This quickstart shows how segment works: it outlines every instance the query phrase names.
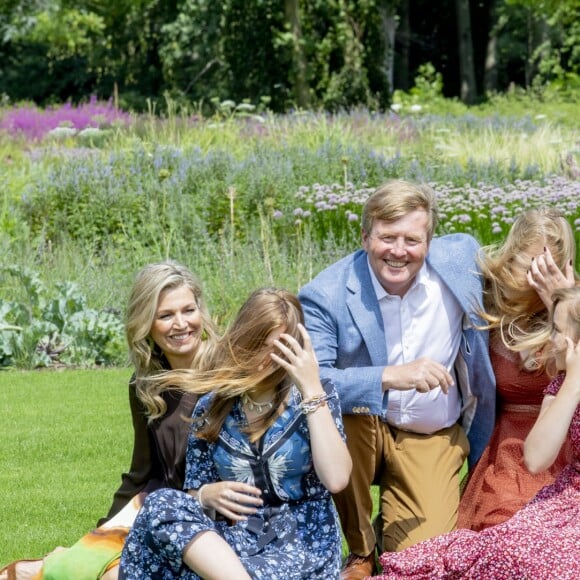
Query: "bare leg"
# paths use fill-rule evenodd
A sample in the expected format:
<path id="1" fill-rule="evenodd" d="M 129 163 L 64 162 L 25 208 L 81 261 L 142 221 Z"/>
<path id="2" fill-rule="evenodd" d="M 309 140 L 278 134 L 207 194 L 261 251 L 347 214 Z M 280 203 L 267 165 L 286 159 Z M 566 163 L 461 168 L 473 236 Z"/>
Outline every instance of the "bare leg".
<path id="1" fill-rule="evenodd" d="M 199 534 L 187 545 L 183 552 L 184 563 L 191 569 L 206 580 L 222 580 L 229 577 L 238 580 L 251 580 L 251 579 L 235 552 L 223 538 L 213 531 L 207 531 Z"/>
<path id="2" fill-rule="evenodd" d="M 28 580 L 35 577 L 41 570 L 44 563 L 44 559 L 39 559 L 27 560 L 25 559 L 16 561 L 8 565 L 0 571 L 0 580 L 10 580 L 15 577 L 18 580 Z M 51 552 L 46 555 L 66 550 L 67 548 L 60 546 L 58 546 Z"/>
<path id="3" fill-rule="evenodd" d="M 17 578 L 17 580 L 27 580 L 32 578 L 38 574 L 42 568 L 43 564 L 42 558 L 37 560 L 21 560 L 11 563 L 0 571 L 0 580 L 11 580 L 11 578 Z"/>
<path id="4" fill-rule="evenodd" d="M 118 578 L 119 570 L 119 566 L 116 566 L 106 571 L 100 578 L 100 580 L 117 580 Z"/>

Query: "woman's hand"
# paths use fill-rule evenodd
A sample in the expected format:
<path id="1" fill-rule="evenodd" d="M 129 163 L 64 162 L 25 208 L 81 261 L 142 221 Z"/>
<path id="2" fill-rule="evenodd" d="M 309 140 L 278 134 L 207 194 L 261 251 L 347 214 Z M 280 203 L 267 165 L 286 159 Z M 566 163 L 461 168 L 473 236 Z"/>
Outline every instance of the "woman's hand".
<path id="1" fill-rule="evenodd" d="M 310 444 L 315 472 L 323 484 L 331 493 L 337 493 L 347 486 L 352 468 L 352 463 L 348 450 L 337 429 L 332 415 L 329 406 L 325 404 L 320 406 L 306 416 L 310 437 Z M 318 362 L 308 334 L 303 325 L 299 324 L 298 328 L 303 338 L 303 348 L 291 335 L 284 333 L 274 344 L 281 354 L 271 353 L 272 360 L 286 370 L 301 393 L 303 402 L 325 394 L 320 379 Z"/>
<path id="2" fill-rule="evenodd" d="M 307 399 L 324 393 L 320 380 L 318 362 L 312 346 L 310 338 L 306 330 L 302 324 L 298 324 L 298 328 L 303 338 L 304 346 L 302 347 L 296 339 L 290 335 L 286 333 L 281 334 L 280 339 L 273 342 L 275 347 L 279 349 L 281 355 L 274 353 L 271 354 L 271 359 L 286 370 L 302 394 L 303 399 Z"/>
<path id="3" fill-rule="evenodd" d="M 205 484 L 195 493 L 203 508 L 212 509 L 231 520 L 238 521 L 246 520 L 248 516 L 257 512 L 257 508 L 263 505 L 263 500 L 260 498 L 262 491 L 256 487 L 241 482 L 233 481 L 224 481 Z M 201 498 L 199 493 L 201 489 Z"/>
<path id="4" fill-rule="evenodd" d="M 543 254 L 538 255 L 532 259 L 531 265 L 527 273 L 527 279 L 530 286 L 535 289 L 540 298 L 547 308 L 550 309 L 552 304 L 552 295 L 555 290 L 562 288 L 569 288 L 575 285 L 574 271 L 571 264 L 567 262 L 564 272 L 560 270 L 554 261 L 549 248 L 546 247 Z"/>

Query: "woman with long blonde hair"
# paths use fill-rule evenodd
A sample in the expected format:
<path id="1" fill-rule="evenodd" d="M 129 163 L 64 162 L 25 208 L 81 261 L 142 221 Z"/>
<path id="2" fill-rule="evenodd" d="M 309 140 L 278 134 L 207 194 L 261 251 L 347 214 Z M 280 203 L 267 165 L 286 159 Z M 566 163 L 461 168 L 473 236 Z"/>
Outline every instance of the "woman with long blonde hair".
<path id="1" fill-rule="evenodd" d="M 545 366 L 545 353 L 550 341 L 552 292 L 556 289 L 574 286 L 577 282 L 573 267 L 576 255 L 574 233 L 564 215 L 555 208 L 530 209 L 517 217 L 503 243 L 482 248 L 480 263 L 484 281 L 484 317 L 490 330 L 490 355 L 496 379 L 497 397 L 496 422 L 490 442 L 470 475 L 460 503 L 457 528 L 480 530 L 507 520 L 544 486 L 552 482 L 569 458 L 569 447 L 565 446 L 551 468 L 539 474 L 530 474 L 523 463 L 523 443 L 539 413 L 544 389 L 549 382 Z"/>
<path id="2" fill-rule="evenodd" d="M 339 404 L 334 386 L 329 382 L 321 383 L 316 358 L 303 323 L 302 309 L 295 295 L 283 290 L 263 289 L 252 293 L 212 354 L 211 369 L 203 372 L 187 371 L 167 374 L 162 380 L 162 388 L 174 387 L 202 395 L 195 409 L 187 454 L 186 491 L 160 490 L 149 495 L 127 539 L 121 562 L 121 577 L 138 580 L 163 577 L 198 578 L 338 578 L 341 561 L 340 528 L 330 494 L 345 488 L 353 466 L 344 441 Z"/>
<path id="3" fill-rule="evenodd" d="M 126 316 L 126 336 L 130 358 L 135 370 L 129 385 L 129 398 L 134 430 L 134 446 L 131 468 L 122 478 L 122 484 L 115 494 L 109 513 L 100 523 L 112 517 L 133 497 L 139 492 L 167 486 L 180 489 L 183 483 L 188 426 L 181 418 L 190 416 L 196 401 L 190 394 L 175 390 L 158 394 L 149 378 L 170 369 L 201 368 L 209 352 L 218 339 L 218 334 L 205 302 L 200 282 L 185 266 L 173 261 L 148 264 L 137 274 L 129 298 Z"/>
<path id="4" fill-rule="evenodd" d="M 122 482 L 115 494 L 108 515 L 100 520 L 96 529 L 82 537 L 71 549 L 58 549 L 43 559 L 12 562 L 0 572 L 0 578 L 9 580 L 40 579 L 50 580 L 102 578 L 112 580 L 117 576 L 119 559 L 125 538 L 145 495 L 154 490 L 165 487 L 182 489 L 185 472 L 185 454 L 190 424 L 185 420 L 190 417 L 197 399 L 195 394 L 174 389 L 160 392 L 150 378 L 172 369 L 201 368 L 217 339 L 217 332 L 207 310 L 199 281 L 185 266 L 173 261 L 148 264 L 136 275 L 128 302 L 125 327 L 130 359 L 135 369 L 129 383 L 129 398 L 134 434 L 134 444 L 130 470 L 122 475 Z"/>

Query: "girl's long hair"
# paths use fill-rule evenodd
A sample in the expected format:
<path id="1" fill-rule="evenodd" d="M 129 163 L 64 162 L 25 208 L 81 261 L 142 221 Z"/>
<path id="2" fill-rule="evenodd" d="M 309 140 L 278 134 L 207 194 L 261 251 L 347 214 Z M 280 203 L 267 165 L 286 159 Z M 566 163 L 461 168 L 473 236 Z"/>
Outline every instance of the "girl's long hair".
<path id="1" fill-rule="evenodd" d="M 163 291 L 186 286 L 192 291 L 196 304 L 200 311 L 202 323 L 202 341 L 192 363 L 193 367 L 203 366 L 203 362 L 218 338 L 217 331 L 206 307 L 200 282 L 185 266 L 173 261 L 148 264 L 138 272 L 135 278 L 128 302 L 125 329 L 129 352 L 129 357 L 134 367 L 135 373 L 136 395 L 145 406 L 150 420 L 160 417 L 166 412 L 166 404 L 154 382 L 146 379 L 166 370 L 163 353 L 150 337 L 150 333 L 155 317 L 160 296 Z"/>
<path id="2" fill-rule="evenodd" d="M 575 344 L 580 340 L 580 286 L 574 286 L 576 287 L 556 290 L 553 294 L 553 303 L 551 313 L 551 329 L 554 330 L 553 320 L 555 311 L 557 306 L 564 307 L 567 309 L 567 328 L 558 330 L 569 336 Z M 555 376 L 558 371 L 556 364 L 556 352 L 553 347 L 549 349 L 546 349 L 543 355 L 547 372 L 551 376 Z"/>
<path id="3" fill-rule="evenodd" d="M 485 280 L 484 305 L 485 311 L 480 314 L 486 323 L 485 328 L 499 330 L 505 345 L 512 350 L 526 353 L 525 367 L 543 369 L 545 361 L 541 354 L 549 341 L 551 328 L 548 311 L 535 290 L 529 286 L 526 277 L 532 255 L 530 251 L 541 252 L 544 247 L 548 247 L 558 268 L 563 271 L 568 263 L 574 264 L 576 255 L 574 235 L 569 223 L 560 211 L 552 208 L 531 209 L 519 216 L 514 223 L 503 244 L 497 244 L 484 247 L 480 255 L 480 267 Z"/>
<path id="4" fill-rule="evenodd" d="M 285 370 L 271 360 L 272 347 L 267 345 L 266 341 L 273 331 L 281 328 L 302 344 L 302 338 L 297 325 L 303 322 L 303 313 L 300 303 L 295 295 L 283 289 L 265 288 L 253 292 L 242 307 L 235 319 L 216 346 L 208 362 L 209 370 L 182 370 L 165 373 L 154 380 L 163 388 L 178 388 L 184 391 L 200 394 L 213 392 L 214 396 L 210 407 L 195 427 L 197 436 L 212 441 L 216 440 L 227 416 L 230 412 L 236 398 L 251 391 L 255 394 L 278 387 L 272 411 L 259 423 L 249 425 L 246 431 L 252 441 L 257 440 L 271 425 L 285 400 L 291 385 Z"/>

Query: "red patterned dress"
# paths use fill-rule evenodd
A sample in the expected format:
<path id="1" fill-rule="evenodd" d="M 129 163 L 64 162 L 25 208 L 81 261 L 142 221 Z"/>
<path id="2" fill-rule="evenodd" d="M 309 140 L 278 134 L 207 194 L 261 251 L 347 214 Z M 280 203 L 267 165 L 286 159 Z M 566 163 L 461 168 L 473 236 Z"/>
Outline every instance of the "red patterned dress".
<path id="1" fill-rule="evenodd" d="M 499 332 L 493 332 L 490 338 L 490 356 L 495 374 L 498 404 L 496 422 L 491 439 L 480 459 L 470 474 L 468 482 L 460 501 L 457 528 L 467 528 L 477 531 L 504 522 L 515 514 L 546 485 L 553 483 L 557 476 L 571 460 L 572 454 L 569 444 L 564 445 L 554 464 L 543 473 L 531 474 L 526 468 L 523 461 L 523 443 L 538 416 L 545 389 L 549 382 L 549 377 L 543 372 L 527 372 L 522 367 L 519 354 L 509 350 L 503 343 Z"/>
<path id="2" fill-rule="evenodd" d="M 408 579 L 459 579 L 498 580 L 545 579 L 572 580 L 580 577 L 580 404 L 576 410 L 570 426 L 569 435 L 573 452 L 572 462 L 564 468 L 554 483 L 543 488 L 526 506 L 507 521 L 479 532 L 463 529 L 430 539 L 398 553 L 384 553 L 380 558 L 384 573 L 376 578 L 381 580 Z M 556 395 L 562 383 L 564 375 L 560 375 L 546 388 L 546 394 Z"/>

